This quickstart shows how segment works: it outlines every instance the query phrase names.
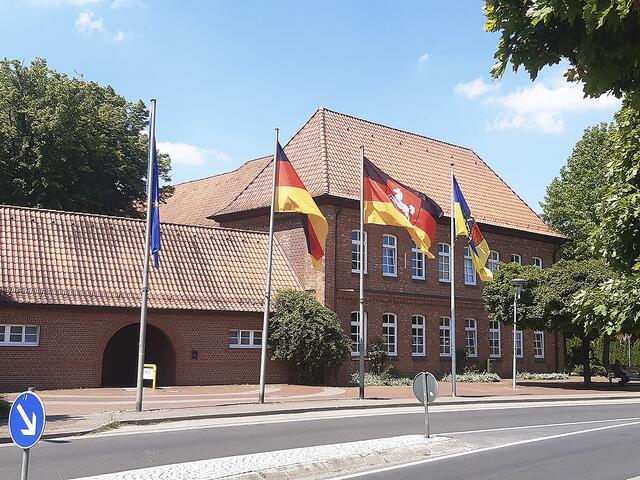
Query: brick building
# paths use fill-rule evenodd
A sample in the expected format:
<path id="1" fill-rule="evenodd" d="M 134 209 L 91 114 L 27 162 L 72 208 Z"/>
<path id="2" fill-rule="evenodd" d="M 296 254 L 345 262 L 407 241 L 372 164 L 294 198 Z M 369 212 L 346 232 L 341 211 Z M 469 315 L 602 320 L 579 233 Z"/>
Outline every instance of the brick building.
<path id="1" fill-rule="evenodd" d="M 330 223 L 323 270 L 312 269 L 298 215 L 276 214 L 274 292 L 281 288 L 305 289 L 338 314 L 347 333 L 357 337 L 358 246 L 359 147 L 364 144 L 367 157 L 391 176 L 433 198 L 445 210 L 432 251 L 437 259 L 428 260 L 415 250 L 407 233 L 400 228 L 366 225 L 365 300 L 367 343 L 382 341 L 389 350 L 391 363 L 403 374 L 426 369 L 439 374 L 450 369 L 449 248 L 450 163 L 454 161 L 459 184 L 493 252 L 489 268 L 497 268 L 498 262 L 513 261 L 545 267 L 553 263 L 564 238 L 546 225 L 472 150 L 320 108 L 284 147 L 287 155 Z M 136 361 L 122 352 L 136 351 L 144 222 L 127 219 L 0 206 L 0 391 L 23 388 L 26 380 L 40 388 L 132 384 Z M 152 271 L 147 360 L 159 365 L 161 384 L 254 383 L 258 381 L 259 345 L 272 164 L 271 155 L 246 162 L 234 171 L 177 185 L 175 193 L 161 209 L 163 244 L 161 271 Z M 511 375 L 512 327 L 488 321 L 482 302 L 482 285 L 465 254 L 462 238 L 455 249 L 457 306 L 456 345 L 467 350 L 467 363 L 484 369 L 489 358 L 500 375 Z M 551 371 L 563 369 L 563 339 L 556 332 L 520 332 L 518 370 Z M 285 365 L 272 361 L 267 366 L 267 382 L 285 381 L 290 377 Z M 342 383 L 357 366 L 355 351 L 351 362 L 346 362 L 340 376 Z"/>

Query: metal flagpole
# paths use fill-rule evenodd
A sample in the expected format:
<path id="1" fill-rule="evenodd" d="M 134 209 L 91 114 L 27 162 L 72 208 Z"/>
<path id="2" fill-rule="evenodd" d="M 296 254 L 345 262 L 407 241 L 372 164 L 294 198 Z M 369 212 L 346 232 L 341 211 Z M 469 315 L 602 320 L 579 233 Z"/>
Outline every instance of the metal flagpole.
<path id="1" fill-rule="evenodd" d="M 152 214 L 153 168 L 153 160 L 154 154 L 153 150 L 155 143 L 156 107 L 156 99 L 151 99 L 151 115 L 149 127 L 149 143 L 147 181 L 147 213 L 145 239 L 144 259 L 142 284 L 140 324 L 139 335 L 137 377 L 136 400 L 136 412 L 142 411 L 143 385 L 143 377 L 145 349 L 147 310 L 149 283 L 149 266 Z"/>
<path id="2" fill-rule="evenodd" d="M 516 390 L 516 376 L 517 372 L 516 355 L 516 345 L 517 323 L 517 302 L 519 293 L 517 286 L 514 295 L 513 311 L 514 309 L 513 318 L 513 341 L 512 364 L 512 388 Z"/>
<path id="3" fill-rule="evenodd" d="M 277 157 L 278 144 L 279 140 L 279 129 L 275 128 L 275 142 L 273 162 L 272 189 L 271 208 L 270 215 L 268 250 L 264 307 L 262 337 L 260 373 L 259 403 L 263 405 L 265 397 L 265 376 L 267 349 L 268 323 L 270 304 L 272 268 L 273 235 L 274 225 L 274 214 L 276 187 Z"/>
<path id="4" fill-rule="evenodd" d="M 365 384 L 364 380 L 365 376 L 365 322 L 364 299 L 364 277 L 365 259 L 364 220 L 364 146 L 360 146 L 360 153 L 361 172 L 360 193 L 360 210 L 359 251 L 359 336 L 358 340 L 359 344 L 359 399 L 364 399 L 365 395 Z"/>
<path id="5" fill-rule="evenodd" d="M 451 363 L 451 391 L 452 397 L 456 397 L 457 391 L 456 362 L 456 339 L 455 294 L 455 274 L 454 265 L 455 253 L 454 249 L 455 245 L 455 224 L 454 220 L 455 216 L 454 187 L 454 164 L 452 161 L 451 166 L 451 207 L 450 230 L 451 240 L 449 261 L 450 259 L 450 278 L 451 294 L 450 333 Z"/>

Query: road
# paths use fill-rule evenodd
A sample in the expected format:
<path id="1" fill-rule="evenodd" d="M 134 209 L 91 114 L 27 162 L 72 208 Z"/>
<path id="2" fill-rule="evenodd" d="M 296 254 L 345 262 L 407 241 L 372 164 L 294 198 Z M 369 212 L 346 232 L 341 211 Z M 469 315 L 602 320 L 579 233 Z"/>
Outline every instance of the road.
<path id="1" fill-rule="evenodd" d="M 480 478 L 577 478 L 625 479 L 640 475 L 640 457 L 637 453 L 640 442 L 640 404 L 634 401 L 550 404 L 458 407 L 433 407 L 431 417 L 432 433 L 457 437 L 480 451 L 449 459 L 445 458 L 424 464 L 360 476 L 364 479 L 400 478 L 423 479 L 427 467 L 431 478 L 450 479 L 467 477 Z M 424 423 L 420 408 L 402 408 L 273 416 L 211 421 L 197 421 L 141 427 L 129 427 L 99 435 L 43 441 L 31 451 L 30 480 L 61 480 L 146 467 L 275 450 L 419 433 Z M 20 479 L 21 451 L 11 444 L 0 446 L 0 480 Z M 533 443 L 510 445 L 516 442 L 529 442 Z"/>

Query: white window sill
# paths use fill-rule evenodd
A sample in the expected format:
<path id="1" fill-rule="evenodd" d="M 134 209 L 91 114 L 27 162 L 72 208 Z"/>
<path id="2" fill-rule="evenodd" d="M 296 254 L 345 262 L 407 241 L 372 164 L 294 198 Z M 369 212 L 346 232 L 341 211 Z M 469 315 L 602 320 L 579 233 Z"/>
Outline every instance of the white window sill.
<path id="1" fill-rule="evenodd" d="M 445 358 L 450 358 L 451 356 L 450 352 L 449 354 L 446 354 L 440 353 L 439 356 Z"/>
<path id="2" fill-rule="evenodd" d="M 383 273 L 383 276 L 386 277 L 390 277 L 397 278 L 397 273 L 391 274 L 393 273 Z"/>
<path id="3" fill-rule="evenodd" d="M 544 355 L 540 356 L 536 355 L 533 357 L 536 359 L 544 359 L 545 357 Z"/>
<path id="4" fill-rule="evenodd" d="M 398 354 L 396 353 L 398 352 L 394 353 L 388 353 L 390 352 L 387 353 L 388 357 L 397 357 Z"/>
<path id="5" fill-rule="evenodd" d="M 472 282 L 474 283 L 469 282 L 465 282 L 465 285 L 472 286 L 477 286 L 477 282 Z"/>
<path id="6" fill-rule="evenodd" d="M 257 345 L 241 345 L 229 344 L 229 348 L 234 349 L 261 349 L 261 345 L 255 346 Z"/>
<path id="7" fill-rule="evenodd" d="M 467 354 L 467 358 L 476 358 L 479 356 L 476 354 Z"/>
<path id="8" fill-rule="evenodd" d="M 15 342 L 11 343 L 0 343 L 0 347 L 38 347 L 39 345 L 40 344 L 28 343 L 24 343 Z"/>
<path id="9" fill-rule="evenodd" d="M 424 357 L 422 358 L 426 357 L 426 354 L 425 353 L 412 353 L 412 357 Z"/>
<path id="10" fill-rule="evenodd" d="M 501 358 L 501 354 L 497 354 L 499 355 L 490 355 L 490 357 L 488 358 L 497 359 Z"/>
<path id="11" fill-rule="evenodd" d="M 516 355 L 516 359 L 522 359 L 525 357 L 522 355 Z"/>
<path id="12" fill-rule="evenodd" d="M 418 276 L 411 276 L 412 280 L 420 280 L 424 281 L 425 279 L 425 278 L 423 275 L 422 277 Z"/>
<path id="13" fill-rule="evenodd" d="M 353 270 L 352 268 L 351 273 L 355 274 L 359 274 L 360 273 L 359 270 Z M 364 274 L 365 275 L 367 275 L 368 272 L 365 269 Z"/>
<path id="14" fill-rule="evenodd" d="M 439 282 L 442 283 L 451 283 L 451 280 L 449 279 L 440 279 L 439 277 Z"/>

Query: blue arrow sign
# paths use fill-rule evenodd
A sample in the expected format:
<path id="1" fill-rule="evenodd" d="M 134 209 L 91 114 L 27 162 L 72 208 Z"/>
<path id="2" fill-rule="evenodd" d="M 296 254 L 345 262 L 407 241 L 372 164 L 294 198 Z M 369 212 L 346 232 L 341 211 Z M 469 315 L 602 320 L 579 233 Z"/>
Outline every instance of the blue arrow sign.
<path id="1" fill-rule="evenodd" d="M 42 401 L 38 395 L 29 391 L 23 392 L 13 403 L 9 415 L 9 429 L 12 440 L 19 448 L 28 449 L 37 444 L 41 437 L 45 427 L 46 417 L 44 405 Z"/>

